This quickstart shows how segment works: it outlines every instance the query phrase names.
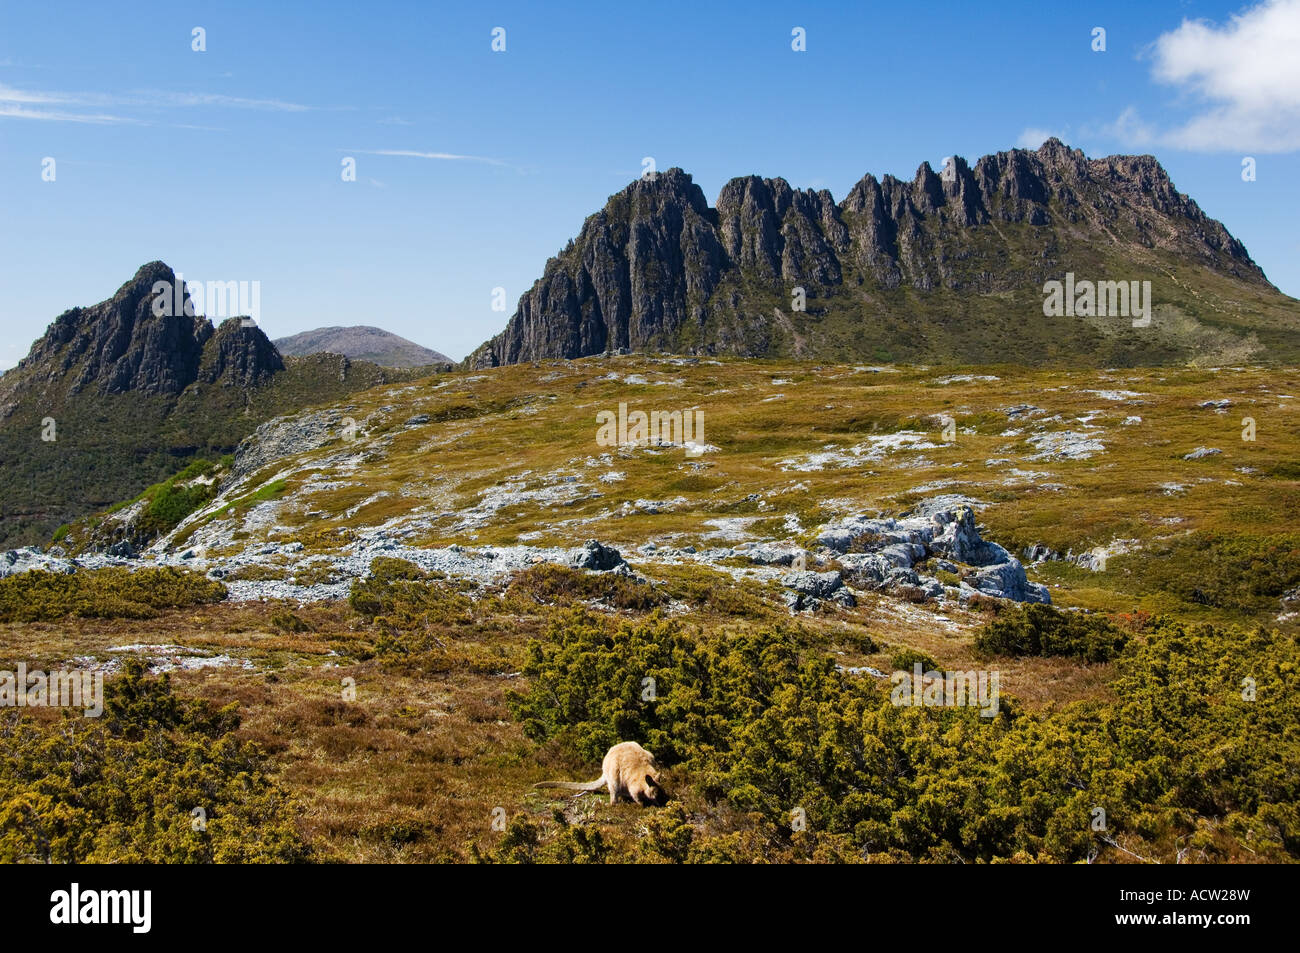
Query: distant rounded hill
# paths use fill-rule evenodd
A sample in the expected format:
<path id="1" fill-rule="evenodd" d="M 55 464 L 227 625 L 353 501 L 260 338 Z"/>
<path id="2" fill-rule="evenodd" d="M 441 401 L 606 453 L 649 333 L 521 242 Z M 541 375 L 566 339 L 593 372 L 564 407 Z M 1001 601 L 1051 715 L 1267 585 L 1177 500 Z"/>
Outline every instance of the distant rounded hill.
<path id="1" fill-rule="evenodd" d="M 449 357 L 377 327 L 364 326 L 318 328 L 275 340 L 274 344 L 283 356 L 304 356 L 322 353 L 340 354 L 354 360 L 363 360 L 387 367 L 406 368 L 442 363 L 453 363 Z"/>

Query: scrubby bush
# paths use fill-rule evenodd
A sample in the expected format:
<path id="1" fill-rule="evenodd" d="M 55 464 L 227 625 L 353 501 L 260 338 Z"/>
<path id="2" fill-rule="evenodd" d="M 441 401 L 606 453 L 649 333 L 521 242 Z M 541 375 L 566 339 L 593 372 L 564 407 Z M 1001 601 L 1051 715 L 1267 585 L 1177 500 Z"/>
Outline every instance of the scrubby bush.
<path id="1" fill-rule="evenodd" d="M 894 670 L 911 672 L 917 662 L 921 663 L 923 672 L 939 670 L 939 664 L 930 656 L 922 651 L 904 648 L 891 654 L 890 663 Z"/>
<path id="2" fill-rule="evenodd" d="M 162 485 L 155 491 L 143 513 L 139 525 L 140 529 L 153 535 L 160 535 L 175 527 L 186 517 L 215 496 L 213 485 L 201 484 L 181 487 L 169 482 Z"/>
<path id="3" fill-rule="evenodd" d="M 773 613 L 760 589 L 753 581 L 736 579 L 728 574 L 696 566 L 684 566 L 659 585 L 669 599 L 683 602 L 697 612 L 706 612 L 751 619 L 764 617 Z"/>
<path id="4" fill-rule="evenodd" d="M 508 591 L 512 594 L 545 605 L 570 606 L 579 601 L 599 601 L 616 608 L 645 611 L 663 603 L 666 597 L 646 583 L 617 573 L 589 573 L 581 570 L 549 563 L 543 563 L 521 571 L 512 579 Z"/>
<path id="5" fill-rule="evenodd" d="M 677 621 L 654 614 L 647 619 L 613 625 L 610 620 L 579 608 L 551 622 L 545 639 L 529 642 L 522 671 L 532 679 L 528 693 L 509 692 L 506 700 L 530 737 L 539 740 L 554 738 L 585 760 L 598 762 L 612 744 L 626 740 L 640 741 L 668 764 L 726 744 L 732 730 L 756 716 L 774 686 L 793 677 L 797 670 L 797 649 L 793 630 L 779 628 L 762 632 L 741 632 L 729 638 L 709 638 L 702 641 Z"/>
<path id="6" fill-rule="evenodd" d="M 1004 694 L 998 716 L 984 719 L 975 707 L 931 708 L 894 705 L 887 686 L 839 672 L 831 660 L 801 648 L 788 631 L 694 634 L 676 619 L 619 624 L 576 610 L 528 648 L 528 690 L 508 700 L 530 738 L 551 742 L 594 765 L 614 741 L 639 740 L 724 816 L 753 818 L 761 835 L 745 840 L 745 823 L 722 839 L 686 829 L 680 812 L 663 817 L 642 849 L 670 860 L 702 860 L 731 845 L 751 860 L 810 856 L 849 859 L 864 851 L 875 857 L 937 861 L 1082 860 L 1122 843 L 1139 854 L 1169 860 L 1194 847 L 1200 860 L 1300 858 L 1300 715 L 1300 651 L 1295 638 L 1159 622 L 1117 655 L 1116 703 L 1080 702 L 1030 715 Z M 1116 646 L 1113 634 L 1089 623 L 1079 629 L 1052 617 L 1038 645 Z M 789 822 L 798 808 L 808 830 L 795 836 Z M 1107 813 L 1106 830 L 1091 828 L 1098 806 Z"/>
<path id="7" fill-rule="evenodd" d="M 217 491 L 217 481 L 202 483 L 192 483 L 199 478 L 211 476 L 219 467 L 207 460 L 200 459 L 192 462 L 174 476 L 147 489 L 140 498 L 148 501 L 138 521 L 137 530 L 142 536 L 150 538 L 162 535 L 174 528 L 189 515 L 216 497 Z"/>
<path id="8" fill-rule="evenodd" d="M 289 633 L 299 633 L 311 631 L 311 626 L 295 613 L 288 610 L 272 612 L 269 620 L 272 626 L 281 631 Z"/>
<path id="9" fill-rule="evenodd" d="M 1129 637 L 1125 631 L 1102 617 L 1061 611 L 1045 604 L 1028 604 L 1000 614 L 976 635 L 975 649 L 984 656 L 1063 656 L 1083 658 L 1091 662 L 1104 662 L 1112 659 L 1122 650 Z"/>
<path id="10" fill-rule="evenodd" d="M 406 560 L 378 556 L 372 562 L 369 576 L 353 581 L 349 598 L 350 605 L 380 631 L 374 647 L 375 656 L 387 664 L 398 664 L 419 671 L 439 670 L 443 664 L 445 644 L 438 633 L 473 623 L 472 600 L 438 573 L 429 572 Z"/>
<path id="11" fill-rule="evenodd" d="M 226 598 L 227 590 L 222 584 L 196 573 L 172 567 L 150 567 L 132 571 L 122 566 L 65 573 L 34 570 L 0 579 L 0 622 L 54 621 L 68 617 L 103 618 L 151 618 L 163 609 L 217 602 Z"/>
<path id="12" fill-rule="evenodd" d="M 295 828 L 295 806 L 270 777 L 262 753 L 233 736 L 239 722 L 234 705 L 219 709 L 207 702 L 181 700 L 174 695 L 167 677 L 147 678 L 143 661 L 130 659 L 121 674 L 106 681 L 103 716 L 94 720 L 70 714 L 57 722 L 7 714 L 0 721 L 0 862 L 83 863 L 242 863 L 303 861 L 311 857 Z"/>
<path id="13" fill-rule="evenodd" d="M 1153 545 L 1143 558 L 1140 583 L 1144 591 L 1169 592 L 1188 603 L 1251 613 L 1276 612 L 1281 595 L 1300 584 L 1300 534 L 1290 533 L 1262 536 L 1198 532 Z"/>
<path id="14" fill-rule="evenodd" d="M 485 851 L 475 844 L 470 844 L 469 857 L 471 863 L 486 864 L 532 864 L 536 863 L 569 864 L 603 863 L 614 859 L 610 847 L 599 828 L 570 825 L 558 810 L 553 818 L 557 832 L 552 836 L 544 838 L 542 825 L 521 814 L 511 819 L 499 843 L 495 847 Z"/>

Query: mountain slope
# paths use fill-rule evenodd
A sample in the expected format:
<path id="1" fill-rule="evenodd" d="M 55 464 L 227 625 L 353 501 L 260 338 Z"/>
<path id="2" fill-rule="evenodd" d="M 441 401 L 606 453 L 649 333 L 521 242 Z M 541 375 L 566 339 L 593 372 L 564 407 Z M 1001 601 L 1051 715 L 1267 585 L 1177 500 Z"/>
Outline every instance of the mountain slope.
<path id="1" fill-rule="evenodd" d="M 284 356 L 303 356 L 321 353 L 340 354 L 354 360 L 363 360 L 387 367 L 416 367 L 442 363 L 452 363 L 451 359 L 439 352 L 424 347 L 383 329 L 367 326 L 318 328 L 275 340 L 274 345 Z"/>
<path id="2" fill-rule="evenodd" d="M 592 217 L 520 301 L 506 329 L 466 358 L 467 367 L 485 367 L 548 358 L 571 358 L 620 349 L 698 354 L 850 360 L 1122 364 L 1300 358 L 1300 304 L 1277 291 L 1225 227 L 1176 190 L 1161 165 L 1151 156 L 1118 156 L 1092 160 L 1052 138 L 1037 151 L 1013 150 L 981 158 L 973 167 L 955 156 L 939 174 L 923 163 L 912 181 L 866 175 L 838 205 L 828 191 L 794 190 L 783 179 L 737 178 L 725 185 L 712 209 L 689 175 L 676 168 L 628 186 Z M 1044 282 L 1064 280 L 1068 271 L 1086 281 L 1150 281 L 1154 310 L 1149 327 L 1136 327 L 1126 317 L 1049 317 L 1044 314 Z M 797 289 L 804 289 L 804 310 L 796 304 Z"/>
<path id="3" fill-rule="evenodd" d="M 492 580 L 541 560 L 564 560 L 595 537 L 652 576 L 680 566 L 705 566 L 765 583 L 784 577 L 800 548 L 827 557 L 871 587 L 926 586 L 959 584 L 905 546 L 885 568 L 874 558 L 883 542 L 927 542 L 924 526 L 876 526 L 870 519 L 953 512 L 965 500 L 975 509 L 984 537 L 1025 561 L 1031 582 L 1050 584 L 1053 604 L 1117 611 L 1179 612 L 1202 621 L 1300 625 L 1300 543 L 1289 529 L 1300 512 L 1299 435 L 1291 423 L 1300 374 L 1293 368 L 1040 369 L 1009 365 L 966 368 L 962 373 L 924 367 L 625 356 L 454 373 L 347 396 L 346 403 L 268 420 L 242 442 L 219 490 L 152 546 L 145 561 L 217 570 L 238 598 L 340 599 L 376 557 L 401 557 L 459 579 Z M 697 416 L 692 446 L 660 429 L 616 446 L 602 438 L 602 415 L 632 412 Z M 86 559 L 122 526 L 95 533 L 74 527 L 66 543 Z M 976 546 L 954 558 L 969 565 L 982 592 L 992 583 Z M 1256 421 L 1260 440 L 1241 440 L 1244 417 Z M 909 564 L 921 577 L 891 572 Z"/>
<path id="4" fill-rule="evenodd" d="M 198 457 L 217 458 L 230 451 L 263 420 L 319 402 L 343 399 L 356 390 L 408 378 L 409 374 L 333 355 L 284 359 L 259 327 L 231 317 L 215 328 L 205 317 L 153 314 L 154 284 L 175 282 L 174 272 L 160 261 L 146 264 L 107 301 L 62 313 L 17 366 L 0 377 L 0 531 L 0 543 L 45 542 L 57 525 L 137 494 L 142 488 L 167 478 Z"/>

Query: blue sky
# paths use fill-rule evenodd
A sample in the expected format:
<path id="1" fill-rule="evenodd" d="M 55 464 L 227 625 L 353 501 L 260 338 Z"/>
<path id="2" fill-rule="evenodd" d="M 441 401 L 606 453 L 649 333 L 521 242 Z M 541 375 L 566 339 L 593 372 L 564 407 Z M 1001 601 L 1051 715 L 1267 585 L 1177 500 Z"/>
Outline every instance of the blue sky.
<path id="1" fill-rule="evenodd" d="M 865 172 L 912 177 L 919 163 L 1035 145 L 1051 133 L 1092 155 L 1150 151 L 1208 214 L 1223 221 L 1282 290 L 1300 296 L 1300 65 L 1300 0 L 1253 4 L 1176 2 L 871 4 L 539 3 L 24 3 L 2 0 L 0 24 L 0 369 L 13 364 L 60 311 L 106 298 L 144 262 L 160 258 L 189 279 L 261 281 L 261 325 L 273 338 L 324 325 L 374 324 L 459 358 L 503 327 L 517 300 L 588 216 L 641 172 L 643 156 L 691 172 L 711 203 L 729 177 L 756 173 L 831 191 L 838 201 Z M 1242 157 L 1256 158 L 1256 181 L 1242 182 Z M 357 161 L 357 182 L 341 181 L 342 159 Z M 806 52 L 791 50 L 792 28 L 806 29 Z M 490 308 L 495 287 L 506 289 L 507 313 Z M 493 27 L 505 28 L 506 52 L 491 50 Z M 1106 52 L 1092 50 L 1094 26 L 1106 29 Z M 206 52 L 192 50 L 194 27 L 205 30 Z M 55 158 L 55 181 L 42 181 L 44 158 Z"/>

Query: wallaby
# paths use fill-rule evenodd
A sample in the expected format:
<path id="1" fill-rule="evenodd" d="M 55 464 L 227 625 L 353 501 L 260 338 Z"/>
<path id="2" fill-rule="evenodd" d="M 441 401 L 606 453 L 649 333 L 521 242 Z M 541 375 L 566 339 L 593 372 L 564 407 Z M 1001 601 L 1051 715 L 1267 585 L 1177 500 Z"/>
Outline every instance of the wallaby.
<path id="1" fill-rule="evenodd" d="M 602 761 L 602 777 L 590 782 L 545 781 L 535 784 L 533 788 L 557 788 L 585 793 L 597 791 L 602 787 L 608 787 L 611 805 L 623 796 L 644 806 L 650 804 L 661 806 L 668 800 L 667 793 L 659 783 L 659 770 L 653 754 L 634 742 L 623 742 L 613 746 Z"/>

